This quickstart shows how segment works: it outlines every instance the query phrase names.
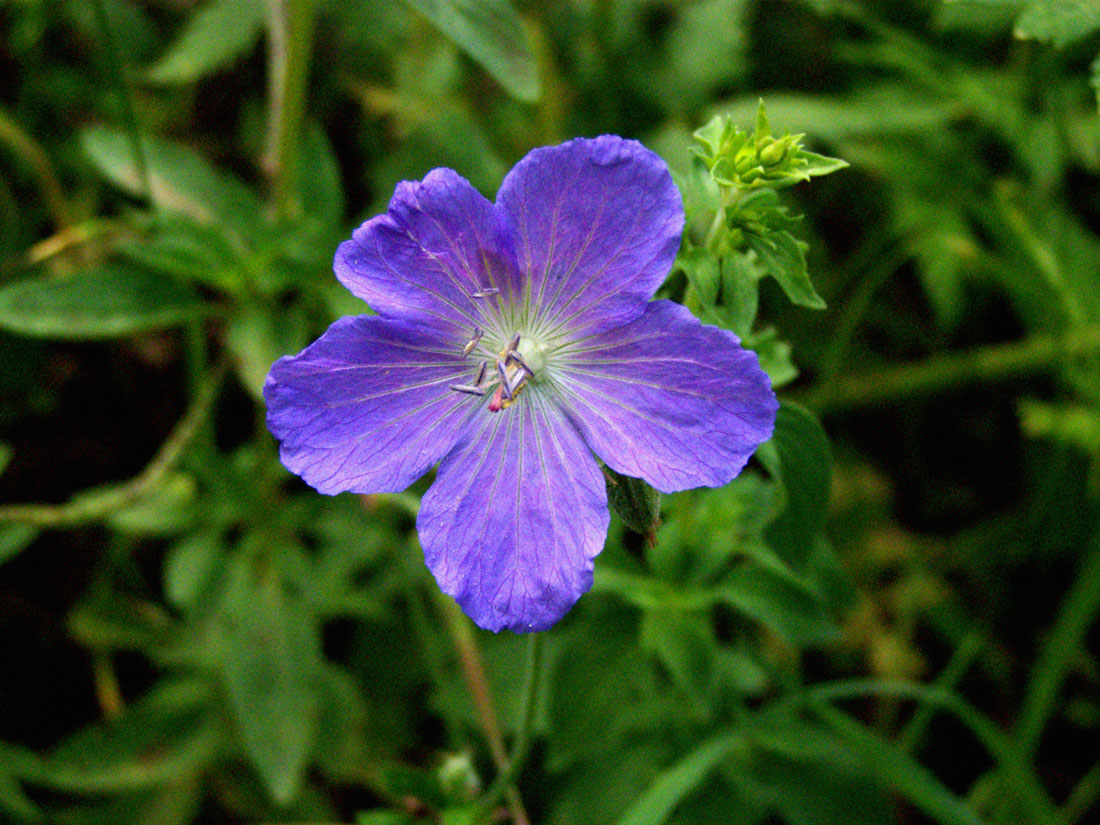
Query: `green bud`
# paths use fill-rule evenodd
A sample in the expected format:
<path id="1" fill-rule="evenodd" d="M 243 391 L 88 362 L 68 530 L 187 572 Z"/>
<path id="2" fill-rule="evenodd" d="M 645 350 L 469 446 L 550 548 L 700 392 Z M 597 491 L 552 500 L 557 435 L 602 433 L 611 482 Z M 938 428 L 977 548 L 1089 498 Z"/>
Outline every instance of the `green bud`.
<path id="1" fill-rule="evenodd" d="M 773 141 L 762 149 L 759 154 L 760 161 L 766 166 L 775 166 L 782 162 L 786 156 L 788 147 L 781 141 Z"/>
<path id="2" fill-rule="evenodd" d="M 606 479 L 609 504 L 622 519 L 628 528 L 642 534 L 648 534 L 656 529 L 660 520 L 660 493 L 638 478 L 624 476 L 605 466 L 604 471 Z"/>
<path id="3" fill-rule="evenodd" d="M 440 785 L 448 799 L 454 802 L 468 802 L 474 799 L 481 789 L 481 781 L 469 755 L 465 754 L 453 754 L 446 756 L 439 768 L 437 774 Z"/>
<path id="4" fill-rule="evenodd" d="M 740 175 L 741 182 L 745 184 L 751 184 L 763 176 L 763 170 L 759 167 L 755 167 Z"/>

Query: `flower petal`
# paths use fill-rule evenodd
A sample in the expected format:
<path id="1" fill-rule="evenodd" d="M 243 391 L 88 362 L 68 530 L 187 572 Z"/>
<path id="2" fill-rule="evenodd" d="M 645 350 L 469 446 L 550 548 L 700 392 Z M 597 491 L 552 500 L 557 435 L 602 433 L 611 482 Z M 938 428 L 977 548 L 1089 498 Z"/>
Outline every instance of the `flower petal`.
<path id="1" fill-rule="evenodd" d="M 557 622 L 592 584 L 593 560 L 603 547 L 609 521 L 605 484 L 599 467 L 570 421 L 531 391 L 501 414 L 483 413 L 455 450 L 441 462 L 436 481 L 423 499 L 417 525 L 427 564 L 443 590 L 454 597 L 478 626 L 494 631 L 506 628 L 518 632 L 542 631 Z"/>
<path id="2" fill-rule="evenodd" d="M 679 245 L 684 219 L 681 198 L 664 161 L 637 142 L 607 135 L 592 139 L 579 139 L 532 151 L 511 170 L 499 190 L 497 203 L 516 227 L 519 267 L 529 280 L 530 298 L 548 333 L 562 326 L 589 334 L 621 325 L 640 315 L 646 302 L 669 273 Z"/>
<path id="3" fill-rule="evenodd" d="M 737 337 L 729 332 L 702 324 L 681 305 L 662 300 L 649 303 L 642 317 L 623 327 L 594 336 L 563 351 L 554 368 L 562 395 L 561 402 L 593 451 L 618 472 L 642 479 L 665 493 L 700 486 L 721 486 L 737 475 L 759 444 L 771 437 L 778 404 L 755 354 L 740 347 Z"/>
<path id="4" fill-rule="evenodd" d="M 281 443 L 280 456 L 284 465 L 322 493 L 399 491 L 411 484 L 452 448 L 479 400 L 448 389 L 451 383 L 469 381 L 475 365 L 441 342 L 437 332 L 375 317 L 359 316 L 337 320 L 323 336 L 298 355 L 280 358 L 271 369 L 264 387 L 268 427 Z"/>
<path id="5" fill-rule="evenodd" d="M 420 182 L 402 182 L 396 189 L 387 213 L 366 221 L 336 250 L 334 273 L 350 291 L 367 302 L 381 316 L 413 321 L 465 335 L 475 326 L 495 329 L 496 319 L 519 291 L 513 242 L 506 223 L 494 206 L 463 178 L 450 169 L 434 169 Z M 490 298 L 470 298 L 487 289 L 500 291 Z"/>

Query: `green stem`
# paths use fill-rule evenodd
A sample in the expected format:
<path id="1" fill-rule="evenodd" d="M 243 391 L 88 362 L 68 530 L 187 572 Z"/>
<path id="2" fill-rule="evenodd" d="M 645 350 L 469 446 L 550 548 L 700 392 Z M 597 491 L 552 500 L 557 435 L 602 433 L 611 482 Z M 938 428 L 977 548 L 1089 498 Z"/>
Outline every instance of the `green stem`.
<path id="1" fill-rule="evenodd" d="M 58 230 L 64 230 L 72 224 L 72 216 L 61 185 L 54 171 L 53 166 L 45 150 L 13 119 L 0 108 L 0 143 L 5 145 L 28 166 L 38 180 L 44 204 L 49 211 L 54 224 Z"/>
<path id="2" fill-rule="evenodd" d="M 445 626 L 455 645 L 464 676 L 495 765 L 500 777 L 509 775 L 510 761 L 504 743 L 497 714 L 493 705 L 483 661 L 473 633 L 471 623 L 452 600 L 435 588 Z M 507 797 L 515 825 L 528 825 L 528 819 L 521 799 L 510 781 L 502 784 L 499 778 L 492 787 L 499 790 L 495 794 L 493 804 L 503 795 Z"/>
<path id="3" fill-rule="evenodd" d="M 284 221 L 300 213 L 297 181 L 299 151 L 305 113 L 310 58 L 314 30 L 315 12 L 314 0 L 269 0 L 269 88 L 270 100 L 268 144 L 266 161 L 277 216 Z"/>
<path id="4" fill-rule="evenodd" d="M 505 793 L 514 788 L 515 781 L 522 769 L 529 747 L 538 705 L 538 696 L 544 657 L 544 633 L 532 633 L 529 637 L 526 673 L 522 713 L 512 751 L 506 762 L 506 766 L 478 803 L 481 810 L 487 814 L 498 802 Z"/>
<path id="5" fill-rule="evenodd" d="M 142 197 L 151 206 L 155 205 L 153 199 L 148 166 L 135 108 L 132 90 L 128 80 L 125 61 L 114 36 L 107 13 L 104 0 L 93 0 L 95 16 L 113 85 L 117 88 L 120 99 L 123 119 L 128 133 Z"/>
<path id="6" fill-rule="evenodd" d="M 951 692 L 912 683 L 869 680 L 852 680 L 831 683 L 814 687 L 774 704 L 773 709 L 777 712 L 785 710 L 792 704 L 807 704 L 823 701 L 834 702 L 873 696 L 890 696 L 909 699 L 937 706 L 951 713 L 975 735 L 995 761 L 1000 772 L 1011 781 L 1021 806 L 1027 809 L 1031 817 L 1025 821 L 1036 823 L 1054 823 L 1056 815 L 1053 804 L 1045 790 L 1030 770 L 1010 739 L 1001 730 L 969 703 Z"/>
<path id="7" fill-rule="evenodd" d="M 177 463 L 202 426 L 211 408 L 225 372 L 224 363 L 212 370 L 196 393 L 191 405 L 154 457 L 142 472 L 129 481 L 112 488 L 87 494 L 64 504 L 31 504 L 0 506 L 0 523 L 15 522 L 42 528 L 66 528 L 79 526 L 97 521 L 135 502 L 151 492 L 164 477 Z"/>
<path id="8" fill-rule="evenodd" d="M 1096 761 L 1073 789 L 1058 813 L 1059 825 L 1074 825 L 1086 814 L 1093 810 L 1093 805 L 1100 796 L 1100 761 Z"/>
<path id="9" fill-rule="evenodd" d="M 1044 641 L 1035 663 L 1031 670 L 1032 674 L 1014 733 L 1017 747 L 1023 755 L 1030 757 L 1037 747 L 1042 730 L 1055 708 L 1060 688 L 1068 672 L 1083 654 L 1083 641 L 1100 608 L 1100 535 L 1096 535 L 1088 550 L 1076 579 L 1064 599 L 1056 622 Z"/>
<path id="10" fill-rule="evenodd" d="M 983 640 L 979 632 L 971 631 L 956 648 L 950 660 L 933 684 L 933 689 L 950 692 L 966 672 L 982 648 Z M 898 738 L 898 744 L 901 749 L 908 752 L 913 750 L 919 743 L 937 710 L 934 704 L 927 702 L 921 702 Z"/>
<path id="11" fill-rule="evenodd" d="M 964 385 L 994 381 L 1047 370 L 1065 359 L 1083 354 L 1100 352 L 1100 327 L 1090 326 L 1059 336 L 1036 335 L 1022 341 L 988 346 L 965 352 L 933 356 L 921 362 L 868 372 L 827 384 L 820 384 L 805 392 L 794 394 L 795 400 L 821 413 L 826 413 L 884 403 L 899 402 L 915 396 L 926 395 Z"/>

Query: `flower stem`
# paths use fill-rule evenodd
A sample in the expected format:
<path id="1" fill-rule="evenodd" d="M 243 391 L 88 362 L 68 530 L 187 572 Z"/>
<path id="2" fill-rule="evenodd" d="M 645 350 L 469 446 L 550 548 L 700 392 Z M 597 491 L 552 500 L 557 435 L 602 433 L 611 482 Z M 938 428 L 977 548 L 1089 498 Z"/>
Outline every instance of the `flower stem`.
<path id="1" fill-rule="evenodd" d="M 479 801 L 479 806 L 486 814 L 496 805 L 502 795 L 510 792 L 515 793 L 515 781 L 523 766 L 529 747 L 538 705 L 538 696 L 544 657 L 544 633 L 532 633 L 529 637 L 527 661 L 522 714 L 511 754 L 507 759 L 505 768 Z M 521 821 L 517 816 L 516 823 Z"/>
<path id="2" fill-rule="evenodd" d="M 265 165 L 269 177 L 277 216 L 284 220 L 294 217 L 302 209 L 297 194 L 298 157 L 306 105 L 306 96 L 315 17 L 314 0 L 269 0 L 269 89 L 270 101 L 268 142 Z"/>
<path id="3" fill-rule="evenodd" d="M 0 108 L 0 144 L 7 146 L 11 151 L 27 165 L 38 180 L 43 202 L 49 211 L 55 227 L 60 231 L 69 228 L 72 224 L 72 216 L 62 188 L 49 157 L 41 145 L 37 142 L 12 118 Z"/>
<path id="4" fill-rule="evenodd" d="M 506 750 L 497 715 L 493 705 L 483 661 L 468 619 L 451 599 L 436 590 L 445 625 L 458 653 L 461 667 L 495 766 L 500 778 L 509 775 L 510 760 Z M 493 795 L 492 801 L 484 806 L 486 810 L 492 807 L 504 794 L 507 798 L 515 825 L 528 825 L 529 821 L 520 797 L 510 780 L 502 783 L 499 777 L 483 799 Z"/>
<path id="5" fill-rule="evenodd" d="M 1021 341 L 983 347 L 964 352 L 933 356 L 920 362 L 869 372 L 821 385 L 794 395 L 796 400 L 820 413 L 832 412 L 905 400 L 912 397 L 930 394 L 963 385 L 993 381 L 1044 371 L 1067 359 L 1089 353 L 1100 353 L 1100 327 L 1089 326 L 1058 336 L 1036 335 Z"/>
<path id="6" fill-rule="evenodd" d="M 0 524 L 7 522 L 19 522 L 42 528 L 63 528 L 79 526 L 97 521 L 138 500 L 153 490 L 179 460 L 200 429 L 213 404 L 227 367 L 223 362 L 208 374 L 196 393 L 193 402 L 157 453 L 143 471 L 132 479 L 118 486 L 84 495 L 64 504 L 28 504 L 0 506 Z"/>
<path id="7" fill-rule="evenodd" d="M 132 93 L 123 56 L 115 39 L 106 10 L 105 0 L 93 0 L 96 23 L 100 36 L 112 82 L 117 88 L 121 104 L 123 118 L 128 135 L 140 189 L 143 198 L 150 206 L 154 206 L 148 164 L 143 144 Z"/>

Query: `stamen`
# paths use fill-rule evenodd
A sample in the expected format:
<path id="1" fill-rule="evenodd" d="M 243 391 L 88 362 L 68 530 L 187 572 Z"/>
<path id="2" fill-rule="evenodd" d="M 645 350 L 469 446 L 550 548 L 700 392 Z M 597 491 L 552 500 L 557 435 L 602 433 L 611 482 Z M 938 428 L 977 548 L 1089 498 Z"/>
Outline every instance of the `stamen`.
<path id="1" fill-rule="evenodd" d="M 500 386 L 506 399 L 510 402 L 513 398 L 513 394 L 508 377 L 504 359 L 497 359 L 496 366 L 500 382 Z"/>
<path id="2" fill-rule="evenodd" d="M 501 291 L 497 288 L 491 287 L 487 287 L 469 295 L 474 299 L 488 298 L 498 294 Z"/>
<path id="3" fill-rule="evenodd" d="M 514 361 L 529 375 L 533 377 L 536 373 L 527 364 L 519 354 L 519 353 L 514 350 L 508 353 L 508 359 Z"/>
<path id="4" fill-rule="evenodd" d="M 480 387 L 483 383 L 485 379 L 487 370 L 487 362 L 482 361 L 474 381 L 474 385 Z"/>
<path id="5" fill-rule="evenodd" d="M 480 341 L 484 333 L 480 327 L 474 327 L 473 337 L 464 346 L 462 350 L 462 357 L 465 358 L 470 354 Z"/>
<path id="6" fill-rule="evenodd" d="M 485 389 L 478 386 L 457 384 L 453 384 L 448 387 L 452 390 L 457 392 L 479 396 L 485 395 L 486 391 Z"/>
<path id="7" fill-rule="evenodd" d="M 507 347 L 506 352 L 510 353 L 515 351 L 519 344 L 521 338 L 520 333 L 517 332 L 512 338 L 509 342 Z"/>
<path id="8" fill-rule="evenodd" d="M 527 377 L 522 370 L 516 370 L 507 385 L 507 387 L 512 397 L 516 394 L 521 386 L 526 381 Z"/>

